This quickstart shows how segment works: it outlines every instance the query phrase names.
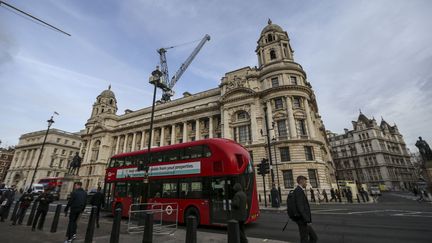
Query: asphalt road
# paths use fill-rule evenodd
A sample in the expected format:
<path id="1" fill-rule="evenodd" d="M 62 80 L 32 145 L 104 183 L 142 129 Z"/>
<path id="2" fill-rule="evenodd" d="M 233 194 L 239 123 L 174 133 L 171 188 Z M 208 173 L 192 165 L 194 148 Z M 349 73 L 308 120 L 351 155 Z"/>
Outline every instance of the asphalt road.
<path id="1" fill-rule="evenodd" d="M 419 203 L 412 199 L 407 199 L 405 194 L 385 193 L 377 204 L 345 204 L 341 205 L 335 204 L 331 204 L 312 205 L 312 214 L 313 226 L 319 237 L 319 242 L 389 242 L 393 243 L 422 242 L 432 242 L 432 203 Z M 283 227 L 287 221 L 287 216 L 285 211 L 278 212 L 274 211 L 263 211 L 258 221 L 246 227 L 247 236 L 293 242 L 299 242 L 298 230 L 297 225 L 293 222 L 289 220 L 286 230 L 282 232 Z M 226 234 L 225 229 L 209 228 L 202 228 L 199 230 L 215 232 Z"/>

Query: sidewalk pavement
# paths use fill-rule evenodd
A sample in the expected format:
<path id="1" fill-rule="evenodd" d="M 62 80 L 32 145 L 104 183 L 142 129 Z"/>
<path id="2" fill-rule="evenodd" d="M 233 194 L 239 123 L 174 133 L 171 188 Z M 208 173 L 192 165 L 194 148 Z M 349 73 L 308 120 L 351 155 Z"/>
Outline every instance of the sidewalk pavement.
<path id="1" fill-rule="evenodd" d="M 50 233 L 51 225 L 54 214 L 53 212 L 49 212 L 46 219 L 43 231 L 31 231 L 31 226 L 26 226 L 26 224 L 29 214 L 28 212 L 22 225 L 11 226 L 10 217 L 7 221 L 0 223 L 0 238 L 2 243 L 14 243 L 18 242 L 35 243 L 46 243 L 55 242 L 59 243 L 64 242 L 68 223 L 68 218 L 62 213 L 59 220 L 58 228 L 56 233 Z M 112 228 L 112 217 L 106 215 L 100 218 L 100 228 L 95 228 L 93 240 L 94 243 L 102 243 L 109 242 Z M 227 242 L 227 238 L 226 229 L 219 231 L 225 233 L 219 233 L 207 232 L 207 230 L 198 228 L 197 237 L 198 242 L 202 242 L 223 243 Z M 173 234 L 167 235 L 154 235 L 153 242 L 179 243 L 185 243 L 186 231 L 185 227 L 179 227 Z M 123 219 L 121 223 L 120 236 L 120 243 L 132 243 L 141 242 L 143 237 L 143 233 L 127 233 L 127 220 Z M 73 243 L 80 243 L 84 242 L 88 219 L 88 215 L 82 215 L 78 222 L 77 238 Z M 254 238 L 248 238 L 250 243 L 259 243 L 263 242 L 270 243 L 282 243 L 282 241 Z"/>

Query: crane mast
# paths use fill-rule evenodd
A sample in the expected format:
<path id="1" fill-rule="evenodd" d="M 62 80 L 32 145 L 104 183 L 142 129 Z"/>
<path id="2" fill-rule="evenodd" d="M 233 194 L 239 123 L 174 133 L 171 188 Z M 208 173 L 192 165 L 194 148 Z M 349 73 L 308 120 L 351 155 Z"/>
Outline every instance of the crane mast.
<path id="1" fill-rule="evenodd" d="M 163 90 L 161 101 L 164 102 L 168 102 L 174 94 L 174 92 L 172 89 L 176 83 L 180 78 L 185 71 L 202 48 L 206 42 L 210 40 L 210 35 L 206 34 L 195 48 L 188 58 L 184 61 L 171 79 L 169 79 L 169 75 L 167 62 L 166 55 L 167 49 L 175 48 L 173 46 L 166 48 L 161 48 L 157 50 L 160 56 L 160 63 L 162 75 L 162 81 L 168 89 Z"/>

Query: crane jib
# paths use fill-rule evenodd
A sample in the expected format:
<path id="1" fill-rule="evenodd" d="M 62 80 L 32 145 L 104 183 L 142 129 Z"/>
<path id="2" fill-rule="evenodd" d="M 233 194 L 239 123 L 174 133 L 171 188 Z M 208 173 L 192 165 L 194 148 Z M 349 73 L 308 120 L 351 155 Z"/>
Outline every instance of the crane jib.
<path id="1" fill-rule="evenodd" d="M 173 48 L 174 47 L 165 48 L 161 48 L 156 51 L 160 54 L 160 61 L 162 76 L 162 82 L 170 89 L 165 91 L 164 90 L 162 97 L 162 101 L 165 102 L 169 101 L 171 96 L 173 96 L 174 93 L 172 89 L 177 82 L 193 60 L 202 48 L 206 42 L 210 40 L 210 37 L 207 33 L 201 40 L 199 44 L 195 48 L 186 60 L 182 63 L 180 67 L 171 79 L 169 81 L 169 76 L 166 55 L 166 49 Z"/>

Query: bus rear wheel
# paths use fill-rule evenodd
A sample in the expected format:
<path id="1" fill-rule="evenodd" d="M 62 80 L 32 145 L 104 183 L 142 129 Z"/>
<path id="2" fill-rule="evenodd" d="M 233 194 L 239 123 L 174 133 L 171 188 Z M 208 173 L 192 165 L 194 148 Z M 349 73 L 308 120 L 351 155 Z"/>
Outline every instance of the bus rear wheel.
<path id="1" fill-rule="evenodd" d="M 194 216 L 196 218 L 197 226 L 200 224 L 200 215 L 198 209 L 194 207 L 190 207 L 186 209 L 184 216 L 184 222 L 185 226 L 187 223 L 187 218 L 190 216 Z"/>

